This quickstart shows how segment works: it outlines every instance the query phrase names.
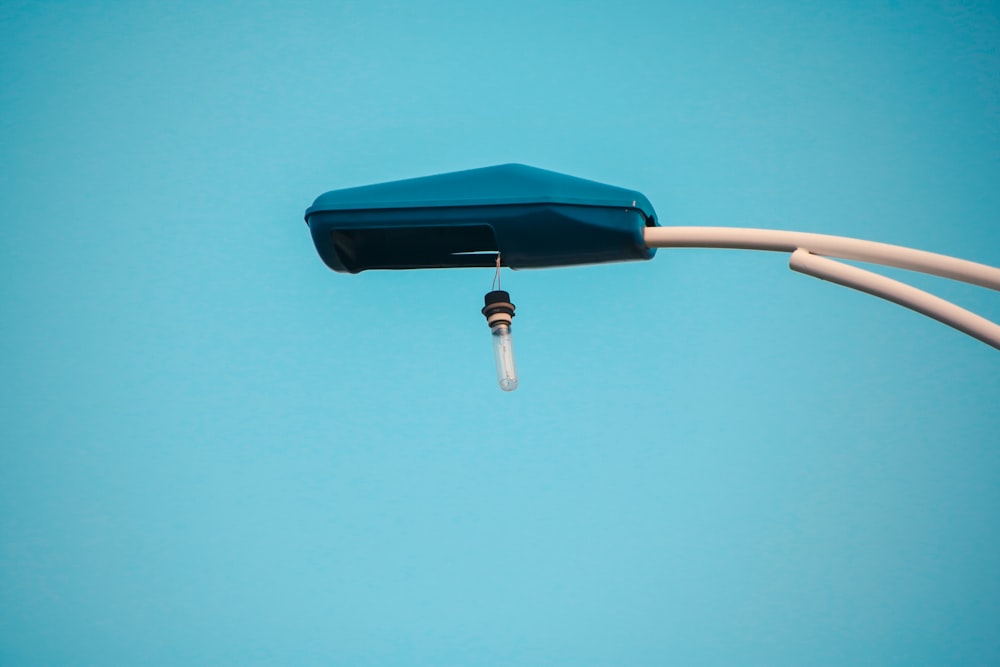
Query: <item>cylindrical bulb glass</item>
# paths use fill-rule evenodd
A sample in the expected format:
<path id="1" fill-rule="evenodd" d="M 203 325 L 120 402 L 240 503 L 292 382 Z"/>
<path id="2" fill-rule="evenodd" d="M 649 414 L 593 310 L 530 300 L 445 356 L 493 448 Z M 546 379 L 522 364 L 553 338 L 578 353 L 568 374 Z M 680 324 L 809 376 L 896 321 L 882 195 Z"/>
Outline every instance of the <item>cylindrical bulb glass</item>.
<path id="1" fill-rule="evenodd" d="M 518 387 L 518 380 L 513 352 L 511 330 L 509 324 L 503 323 L 495 323 L 491 328 L 491 336 L 496 365 L 498 381 L 502 391 L 512 391 Z"/>

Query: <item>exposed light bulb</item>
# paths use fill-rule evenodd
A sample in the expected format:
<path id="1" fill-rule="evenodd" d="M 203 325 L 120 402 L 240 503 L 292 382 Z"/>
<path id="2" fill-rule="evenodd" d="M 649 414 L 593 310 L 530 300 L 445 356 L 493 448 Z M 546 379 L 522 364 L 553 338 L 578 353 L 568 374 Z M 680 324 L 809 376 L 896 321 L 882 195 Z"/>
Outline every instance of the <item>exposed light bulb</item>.
<path id="1" fill-rule="evenodd" d="M 513 353 L 513 346 L 510 326 L 506 324 L 495 324 L 491 329 L 493 350 L 496 364 L 498 383 L 503 391 L 513 391 L 519 385 Z"/>
<path id="2" fill-rule="evenodd" d="M 482 310 L 490 328 L 498 382 L 503 391 L 512 391 L 518 387 L 518 378 L 514 358 L 511 331 L 511 322 L 514 315 L 514 306 L 510 301 L 509 293 L 501 290 L 494 290 L 485 295 L 485 305 Z"/>

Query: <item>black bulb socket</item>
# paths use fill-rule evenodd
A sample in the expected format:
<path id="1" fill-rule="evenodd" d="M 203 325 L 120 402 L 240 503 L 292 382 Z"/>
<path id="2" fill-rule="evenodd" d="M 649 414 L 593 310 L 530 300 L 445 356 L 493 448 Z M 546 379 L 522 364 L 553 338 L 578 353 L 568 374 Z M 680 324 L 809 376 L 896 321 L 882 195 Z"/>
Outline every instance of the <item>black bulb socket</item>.
<path id="1" fill-rule="evenodd" d="M 511 303 L 509 292 L 501 290 L 495 290 L 486 294 L 484 298 L 485 303 L 482 312 L 491 328 L 494 324 L 504 323 L 509 326 L 514 315 L 515 306 Z"/>

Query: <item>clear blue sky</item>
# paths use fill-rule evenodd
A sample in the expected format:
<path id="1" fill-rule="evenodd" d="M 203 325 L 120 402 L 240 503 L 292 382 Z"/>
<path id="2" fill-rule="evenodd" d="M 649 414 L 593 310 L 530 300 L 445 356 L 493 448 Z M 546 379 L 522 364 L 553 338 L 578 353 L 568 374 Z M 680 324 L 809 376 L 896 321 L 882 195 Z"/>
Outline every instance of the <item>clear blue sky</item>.
<path id="1" fill-rule="evenodd" d="M 317 257 L 301 214 L 326 190 L 515 161 L 639 190 L 651 199 L 664 224 L 774 227 L 869 238 L 1000 265 L 1000 10 L 995 2 L 368 2 L 3 2 L 0 12 L 0 665 L 986 665 L 1000 660 L 1000 352 L 910 311 L 788 271 L 786 255 L 713 250 L 662 250 L 652 262 L 504 274 L 519 312 L 514 328 L 522 386 L 510 395 L 498 390 L 480 301 L 493 276 L 482 270 L 334 274 Z M 997 321 L 998 294 L 920 276 L 912 281 Z"/>

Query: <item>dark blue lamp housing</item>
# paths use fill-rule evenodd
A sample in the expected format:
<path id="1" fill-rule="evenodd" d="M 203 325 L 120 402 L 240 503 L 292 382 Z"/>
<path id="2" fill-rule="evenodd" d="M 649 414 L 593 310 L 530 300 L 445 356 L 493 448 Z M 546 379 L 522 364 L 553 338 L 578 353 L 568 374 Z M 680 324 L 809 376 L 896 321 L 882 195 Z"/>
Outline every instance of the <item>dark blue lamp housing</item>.
<path id="1" fill-rule="evenodd" d="M 494 266 L 499 251 L 503 266 L 518 269 L 651 259 L 655 252 L 643 243 L 643 228 L 658 225 L 656 214 L 647 198 L 642 193 L 518 164 L 496 166 L 332 191 L 319 196 L 304 215 L 322 260 L 334 271 L 354 273 L 370 269 L 404 269 Z"/>

